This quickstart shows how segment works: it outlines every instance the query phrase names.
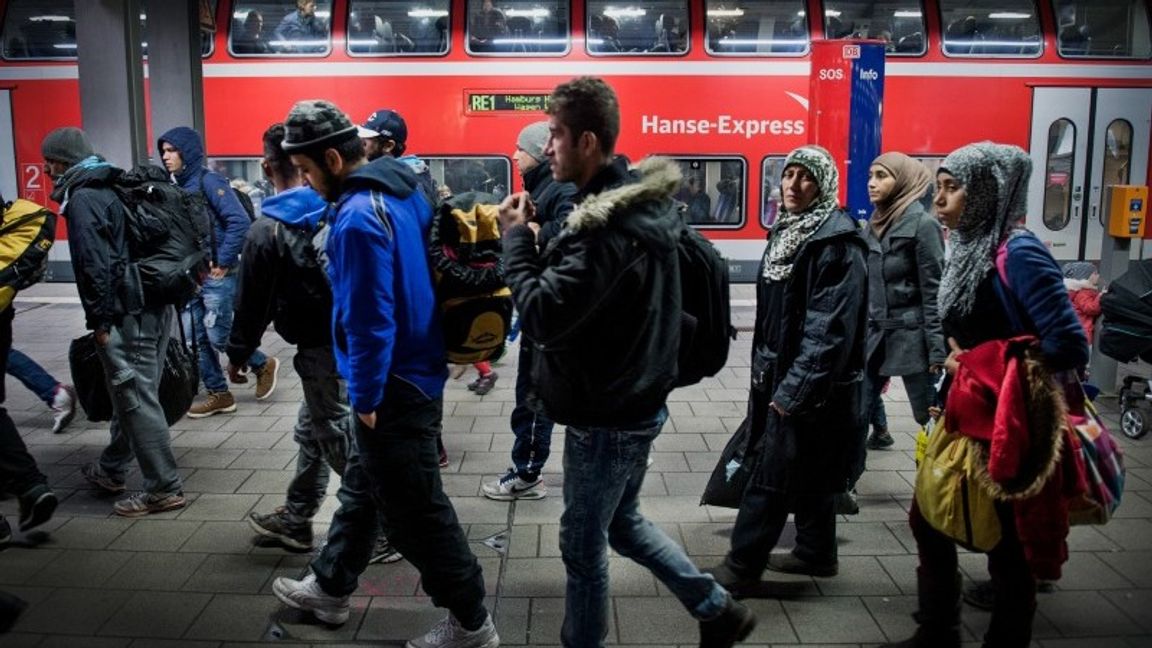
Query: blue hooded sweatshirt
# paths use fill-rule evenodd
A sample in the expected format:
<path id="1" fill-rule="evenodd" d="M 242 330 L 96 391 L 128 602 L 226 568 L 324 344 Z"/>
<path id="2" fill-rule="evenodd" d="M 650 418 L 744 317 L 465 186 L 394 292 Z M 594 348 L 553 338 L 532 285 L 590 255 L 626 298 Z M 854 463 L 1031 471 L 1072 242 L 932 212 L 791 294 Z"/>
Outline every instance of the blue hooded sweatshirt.
<path id="1" fill-rule="evenodd" d="M 310 187 L 300 186 L 275 194 L 264 199 L 261 204 L 261 212 L 263 216 L 275 219 L 290 226 L 311 232 L 315 231 L 328 205 L 320 195 Z"/>
<path id="2" fill-rule="evenodd" d="M 180 151 L 184 166 L 174 177 L 177 184 L 188 193 L 204 195 L 215 225 L 216 265 L 227 268 L 235 268 L 246 234 L 251 222 L 247 213 L 234 194 L 227 179 L 217 173 L 208 170 L 205 165 L 204 147 L 199 132 L 187 127 L 176 127 L 164 133 L 157 141 L 157 151 L 161 150 L 165 141 Z"/>
<path id="3" fill-rule="evenodd" d="M 383 403 L 387 386 L 394 378 L 414 386 L 431 398 L 441 397 L 447 376 L 446 357 L 427 251 L 433 210 L 418 187 L 420 181 L 406 164 L 386 155 L 362 167 L 347 178 L 331 224 L 326 249 L 334 302 L 333 333 L 338 370 L 347 379 L 350 400 L 357 413 L 374 412 Z"/>

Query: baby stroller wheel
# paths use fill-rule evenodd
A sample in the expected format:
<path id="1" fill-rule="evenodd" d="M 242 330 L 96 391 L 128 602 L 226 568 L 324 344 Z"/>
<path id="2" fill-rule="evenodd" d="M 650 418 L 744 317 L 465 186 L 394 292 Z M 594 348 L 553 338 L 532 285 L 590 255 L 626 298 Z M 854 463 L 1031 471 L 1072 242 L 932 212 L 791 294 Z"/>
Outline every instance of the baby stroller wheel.
<path id="1" fill-rule="evenodd" d="M 1125 436 L 1132 439 L 1138 439 L 1144 436 L 1152 426 L 1152 406 L 1141 404 L 1136 404 L 1124 409 L 1121 416 L 1121 429 Z"/>

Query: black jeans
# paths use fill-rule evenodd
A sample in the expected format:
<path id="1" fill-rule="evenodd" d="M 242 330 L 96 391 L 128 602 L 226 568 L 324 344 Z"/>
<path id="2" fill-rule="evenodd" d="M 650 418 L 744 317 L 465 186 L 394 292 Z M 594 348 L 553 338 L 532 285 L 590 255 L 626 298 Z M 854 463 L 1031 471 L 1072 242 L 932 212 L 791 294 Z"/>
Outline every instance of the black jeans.
<path id="1" fill-rule="evenodd" d="M 330 528 L 327 544 L 311 565 L 321 588 L 330 595 L 340 596 L 354 593 L 359 575 L 365 570 L 378 532 L 378 509 L 388 521 L 388 540 L 419 570 L 423 588 L 436 606 L 447 608 L 466 629 L 479 629 L 488 615 L 483 603 L 485 591 L 481 567 L 471 551 L 452 504 L 444 492 L 438 464 L 437 440 L 441 429 L 443 397 L 430 398 L 415 387 L 393 376 L 388 383 L 383 404 L 377 409 L 377 427 L 371 430 L 355 417 L 355 447 L 337 496 L 341 503 Z"/>
<path id="2" fill-rule="evenodd" d="M 795 513 L 796 543 L 793 555 L 812 564 L 827 565 L 837 562 L 833 494 L 790 494 L 764 488 L 753 481 L 745 492 L 731 537 L 731 548 L 725 560 L 728 567 L 742 578 L 758 579 L 767 566 L 770 554 L 780 537 L 790 512 Z"/>
<path id="3" fill-rule="evenodd" d="M 35 486 L 48 483 L 46 476 L 39 471 L 35 459 L 29 454 L 28 450 L 7 411 L 2 405 L 5 399 L 4 381 L 0 378 L 0 492 L 22 495 Z M 6 375 L 8 357 L 12 342 L 12 326 L 15 310 L 10 306 L 0 313 L 0 377 Z"/>
<path id="4" fill-rule="evenodd" d="M 521 479 L 532 482 L 537 478 L 549 456 L 554 423 L 545 415 L 532 409 L 527 403 L 527 394 L 531 381 L 530 373 L 531 349 L 528 342 L 523 340 L 519 356 L 519 366 L 515 388 L 515 405 L 510 418 L 511 427 L 515 437 L 511 454 L 514 468 Z"/>

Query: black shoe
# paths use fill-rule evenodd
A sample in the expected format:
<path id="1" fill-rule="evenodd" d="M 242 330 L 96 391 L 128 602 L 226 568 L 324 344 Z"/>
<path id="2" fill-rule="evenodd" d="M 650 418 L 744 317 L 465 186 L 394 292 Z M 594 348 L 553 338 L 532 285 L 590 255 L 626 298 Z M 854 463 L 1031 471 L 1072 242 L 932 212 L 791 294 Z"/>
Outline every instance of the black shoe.
<path id="1" fill-rule="evenodd" d="M 716 582 L 723 587 L 736 599 L 745 598 L 761 585 L 758 578 L 743 578 L 735 572 L 725 562 L 714 567 L 700 570 L 704 573 L 712 575 Z"/>
<path id="2" fill-rule="evenodd" d="M 838 575 L 838 562 L 833 562 L 829 564 L 812 563 L 799 558 L 792 554 L 771 555 L 767 567 L 771 571 L 820 577 L 831 577 Z"/>
<path id="3" fill-rule="evenodd" d="M 859 506 L 855 489 L 842 493 L 838 493 L 834 495 L 834 513 L 840 515 L 855 515 L 859 513 Z"/>
<path id="4" fill-rule="evenodd" d="M 11 529 L 10 525 L 4 517 L 0 514 L 0 549 L 4 548 L 11 542 Z"/>
<path id="5" fill-rule="evenodd" d="M 51 517 L 58 505 L 58 498 L 44 483 L 34 487 L 19 497 L 20 518 L 19 523 L 19 530 L 23 532 L 47 522 Z"/>
<path id="6" fill-rule="evenodd" d="M 962 593 L 963 600 L 970 605 L 978 609 L 989 611 L 993 609 L 995 601 L 995 588 L 990 580 L 975 582 L 965 587 Z"/>
<path id="7" fill-rule="evenodd" d="M 755 615 L 746 607 L 729 596 L 724 609 L 716 618 L 700 621 L 700 648 L 728 648 L 748 637 L 756 626 L 757 621 Z"/>
<path id="8" fill-rule="evenodd" d="M 894 445 L 894 439 L 885 428 L 873 428 L 872 433 L 867 440 L 866 445 L 869 450 L 880 450 L 889 448 Z"/>
<path id="9" fill-rule="evenodd" d="M 28 603 L 20 598 L 6 592 L 0 591 L 0 635 L 7 633 L 12 627 L 23 612 L 28 606 Z"/>

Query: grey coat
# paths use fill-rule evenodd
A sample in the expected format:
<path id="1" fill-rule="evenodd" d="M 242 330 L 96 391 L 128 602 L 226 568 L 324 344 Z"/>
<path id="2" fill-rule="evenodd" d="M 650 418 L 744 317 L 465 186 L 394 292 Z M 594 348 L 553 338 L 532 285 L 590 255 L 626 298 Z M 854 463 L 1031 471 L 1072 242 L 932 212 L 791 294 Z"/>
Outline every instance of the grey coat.
<path id="1" fill-rule="evenodd" d="M 925 211 L 919 203 L 913 203 L 896 223 L 891 226 L 882 239 L 877 239 L 871 227 L 865 224 L 864 233 L 869 249 L 869 327 L 867 353 L 870 360 L 877 351 L 884 354 L 879 374 L 885 376 L 903 376 L 927 371 L 930 365 L 943 364 L 948 354 L 937 306 L 937 296 L 944 263 L 944 246 L 942 230 L 936 219 Z"/>

